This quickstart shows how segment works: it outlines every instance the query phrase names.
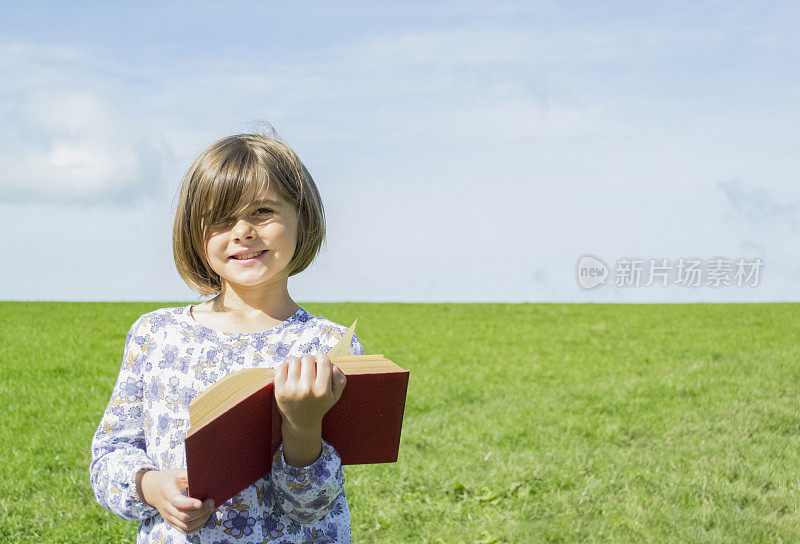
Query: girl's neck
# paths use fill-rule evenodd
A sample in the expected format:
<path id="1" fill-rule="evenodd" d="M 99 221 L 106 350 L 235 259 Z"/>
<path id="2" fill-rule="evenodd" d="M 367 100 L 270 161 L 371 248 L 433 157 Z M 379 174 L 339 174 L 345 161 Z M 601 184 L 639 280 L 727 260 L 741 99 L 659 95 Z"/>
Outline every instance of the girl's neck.
<path id="1" fill-rule="evenodd" d="M 281 321 L 285 320 L 292 316 L 299 308 L 289 294 L 286 286 L 271 293 L 266 293 L 262 290 L 255 291 L 233 287 L 229 284 L 224 284 L 220 294 L 210 301 L 212 312 L 227 312 L 248 319 L 257 319 L 261 317 L 265 317 Z"/>

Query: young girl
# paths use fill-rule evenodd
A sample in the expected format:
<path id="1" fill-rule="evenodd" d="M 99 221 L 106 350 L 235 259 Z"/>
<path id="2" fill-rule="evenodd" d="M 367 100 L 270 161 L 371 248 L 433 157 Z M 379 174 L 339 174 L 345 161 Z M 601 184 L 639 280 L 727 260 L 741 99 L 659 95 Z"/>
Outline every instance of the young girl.
<path id="1" fill-rule="evenodd" d="M 326 355 L 347 328 L 310 313 L 295 303 L 288 293 L 287 279 L 310 266 L 325 237 L 323 206 L 314 181 L 295 153 L 281 141 L 261 135 L 241 134 L 215 142 L 197 158 L 183 179 L 173 230 L 173 253 L 180 276 L 203 295 L 217 295 L 203 304 L 162 308 L 142 315 L 132 325 L 126 339 L 121 369 L 107 408 L 92 441 L 91 483 L 98 502 L 124 519 L 140 521 L 137 542 L 250 543 L 350 543 L 350 519 L 339 455 L 321 436 L 321 418 L 341 396 L 347 380 Z M 189 424 L 189 404 L 198 394 L 229 373 L 251 367 L 276 367 L 275 395 L 282 418 L 282 443 L 273 460 L 272 471 L 224 504 L 206 503 L 187 497 L 184 440 Z M 365 354 L 357 336 L 353 336 L 350 354 Z"/>

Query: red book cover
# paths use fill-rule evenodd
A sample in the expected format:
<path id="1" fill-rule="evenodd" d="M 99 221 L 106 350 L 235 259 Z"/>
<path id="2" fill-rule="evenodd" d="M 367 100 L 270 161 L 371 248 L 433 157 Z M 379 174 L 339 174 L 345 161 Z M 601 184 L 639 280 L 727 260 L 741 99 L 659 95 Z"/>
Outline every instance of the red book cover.
<path id="1" fill-rule="evenodd" d="M 281 418 L 274 396 L 274 385 L 272 381 L 188 435 L 185 440 L 186 459 L 190 497 L 205 500 L 211 497 L 218 507 L 271 471 L 272 459 L 281 442 Z M 397 462 L 409 372 L 398 367 L 398 371 L 367 373 L 351 373 L 342 368 L 348 380 L 341 397 L 323 418 L 322 437 L 332 445 L 340 455 L 343 464 L 360 464 Z"/>

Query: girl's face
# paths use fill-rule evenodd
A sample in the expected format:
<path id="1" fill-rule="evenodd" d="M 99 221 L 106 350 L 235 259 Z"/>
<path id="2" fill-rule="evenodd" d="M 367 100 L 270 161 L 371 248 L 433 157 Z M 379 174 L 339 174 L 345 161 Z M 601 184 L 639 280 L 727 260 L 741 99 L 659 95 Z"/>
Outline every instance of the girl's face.
<path id="1" fill-rule="evenodd" d="M 277 284 L 283 285 L 287 276 L 287 266 L 293 257 L 298 237 L 298 212 L 271 190 L 252 203 L 240 216 L 212 225 L 206 237 L 206 255 L 211 268 L 220 275 L 223 281 L 235 287 L 256 287 Z M 233 256 L 243 252 L 247 254 L 258 253 L 255 257 L 241 260 Z"/>

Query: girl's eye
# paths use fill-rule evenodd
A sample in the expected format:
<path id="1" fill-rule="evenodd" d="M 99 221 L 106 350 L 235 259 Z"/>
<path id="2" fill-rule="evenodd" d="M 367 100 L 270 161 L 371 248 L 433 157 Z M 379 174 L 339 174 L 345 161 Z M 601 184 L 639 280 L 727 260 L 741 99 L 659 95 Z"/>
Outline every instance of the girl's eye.
<path id="1" fill-rule="evenodd" d="M 212 224 L 212 227 L 217 228 L 225 228 L 229 226 L 233 225 L 239 220 L 233 217 L 229 217 L 220 220 Z M 253 212 L 257 215 L 269 215 L 275 212 L 270 208 L 260 208 Z"/>

